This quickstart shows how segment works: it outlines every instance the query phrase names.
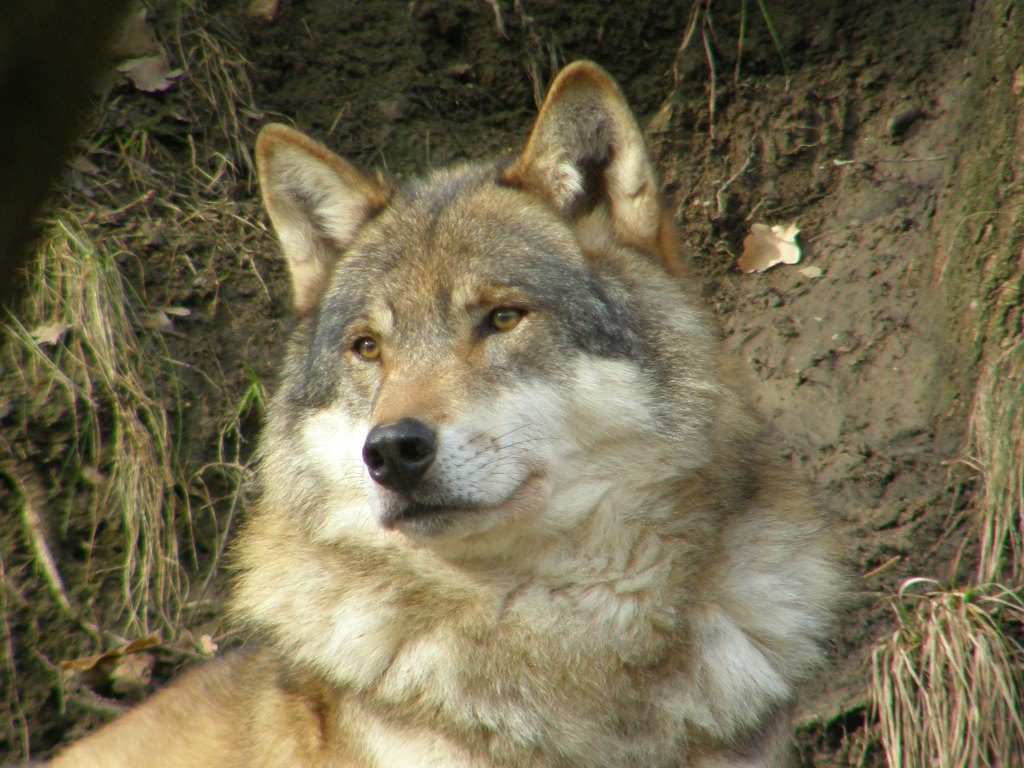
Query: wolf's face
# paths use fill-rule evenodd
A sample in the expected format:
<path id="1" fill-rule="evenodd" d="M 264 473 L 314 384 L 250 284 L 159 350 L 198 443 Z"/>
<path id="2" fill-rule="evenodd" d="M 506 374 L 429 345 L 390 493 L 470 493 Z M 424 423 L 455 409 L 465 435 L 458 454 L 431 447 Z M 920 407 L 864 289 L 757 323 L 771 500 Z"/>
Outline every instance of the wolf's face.
<path id="1" fill-rule="evenodd" d="M 337 514 L 361 516 L 344 523 L 394 527 L 413 535 L 468 535 L 512 519 L 544 525 L 572 525 L 571 505 L 557 519 L 530 517 L 568 480 L 579 493 L 616 468 L 600 462 L 602 448 L 624 447 L 631 434 L 656 430 L 642 365 L 652 355 L 646 349 L 644 319 L 614 285 L 602 280 L 589 266 L 569 228 L 521 191 L 495 186 L 495 169 L 466 168 L 423 180 L 404 191 L 358 236 L 336 268 L 316 316 L 301 375 L 291 395 L 300 407 L 301 442 L 321 478 L 340 500 L 361 498 L 362 504 Z M 610 452 L 604 458 L 611 463 L 626 459 Z"/>
<path id="2" fill-rule="evenodd" d="M 706 325 L 670 277 L 654 183 L 638 129 L 615 86 L 601 73 L 581 66 L 555 84 L 524 154 L 517 161 L 455 167 L 394 189 L 364 175 L 302 135 L 277 125 L 261 133 L 258 156 L 265 200 L 291 265 L 298 306 L 305 317 L 293 341 L 284 383 L 271 419 L 265 453 L 292 452 L 268 463 L 279 470 L 288 465 L 301 477 L 312 525 L 320 538 L 396 531 L 429 546 L 536 535 L 572 529 L 626 475 L 656 482 L 702 462 L 712 376 Z M 636 252 L 646 255 L 638 270 Z"/>

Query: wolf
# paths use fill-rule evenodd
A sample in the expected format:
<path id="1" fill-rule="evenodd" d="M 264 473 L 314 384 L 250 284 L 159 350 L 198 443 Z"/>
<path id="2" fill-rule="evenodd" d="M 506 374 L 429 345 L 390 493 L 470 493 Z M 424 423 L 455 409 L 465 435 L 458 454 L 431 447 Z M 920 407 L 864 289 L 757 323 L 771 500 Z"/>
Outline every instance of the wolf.
<path id="1" fill-rule="evenodd" d="M 695 293 L 637 121 L 614 80 L 594 63 L 577 62 L 562 70 L 551 86 L 523 151 L 508 157 L 447 167 L 399 185 L 360 171 L 316 141 L 284 125 L 269 125 L 257 136 L 256 157 L 263 200 L 289 268 L 297 316 L 259 447 L 257 499 L 234 547 L 233 617 L 253 634 L 248 646 L 188 674 L 124 717 L 59 754 L 54 767 L 203 766 L 263 768 L 613 768 L 776 768 L 789 762 L 789 717 L 800 681 L 821 665 L 823 643 L 844 586 L 835 546 L 815 502 L 783 462 L 751 406 L 743 373 L 723 350 L 715 325 Z"/>

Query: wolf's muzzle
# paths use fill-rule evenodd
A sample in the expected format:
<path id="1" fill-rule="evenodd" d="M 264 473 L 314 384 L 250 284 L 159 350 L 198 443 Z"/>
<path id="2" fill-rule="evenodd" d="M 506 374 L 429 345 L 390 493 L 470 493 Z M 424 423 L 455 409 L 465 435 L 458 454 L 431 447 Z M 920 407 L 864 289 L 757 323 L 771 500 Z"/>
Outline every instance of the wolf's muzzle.
<path id="1" fill-rule="evenodd" d="M 423 478 L 435 458 L 437 445 L 437 434 L 423 422 L 410 418 L 405 418 L 393 423 L 377 426 L 370 430 L 363 447 L 362 456 L 372 478 L 386 487 L 399 492 L 407 492 L 413 489 Z"/>

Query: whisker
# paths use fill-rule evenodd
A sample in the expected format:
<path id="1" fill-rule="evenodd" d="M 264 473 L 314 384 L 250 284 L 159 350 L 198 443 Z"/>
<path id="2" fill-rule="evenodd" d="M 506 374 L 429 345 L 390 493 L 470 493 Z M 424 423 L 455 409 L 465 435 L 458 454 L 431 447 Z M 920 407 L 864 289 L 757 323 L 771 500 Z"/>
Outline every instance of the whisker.
<path id="1" fill-rule="evenodd" d="M 467 445 L 471 444 L 476 441 L 484 437 L 488 436 L 495 431 L 499 429 L 504 429 L 506 425 L 499 425 L 481 431 L 466 441 Z M 500 435 L 490 437 L 490 439 L 495 441 L 500 440 L 517 431 L 527 428 L 529 424 L 521 424 Z"/>

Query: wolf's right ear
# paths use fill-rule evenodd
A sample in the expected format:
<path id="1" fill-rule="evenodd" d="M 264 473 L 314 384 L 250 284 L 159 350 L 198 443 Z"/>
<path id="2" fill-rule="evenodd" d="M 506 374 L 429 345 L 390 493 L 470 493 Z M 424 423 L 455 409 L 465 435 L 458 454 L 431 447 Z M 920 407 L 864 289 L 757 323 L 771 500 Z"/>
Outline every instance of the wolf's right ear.
<path id="1" fill-rule="evenodd" d="M 286 257 L 293 284 L 295 307 L 301 314 L 310 311 L 321 298 L 334 263 L 348 246 L 362 225 L 387 204 L 392 192 L 385 184 L 362 173 L 318 142 L 282 124 L 269 124 L 261 130 L 256 141 L 255 159 L 263 201 Z"/>

